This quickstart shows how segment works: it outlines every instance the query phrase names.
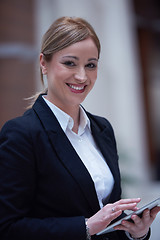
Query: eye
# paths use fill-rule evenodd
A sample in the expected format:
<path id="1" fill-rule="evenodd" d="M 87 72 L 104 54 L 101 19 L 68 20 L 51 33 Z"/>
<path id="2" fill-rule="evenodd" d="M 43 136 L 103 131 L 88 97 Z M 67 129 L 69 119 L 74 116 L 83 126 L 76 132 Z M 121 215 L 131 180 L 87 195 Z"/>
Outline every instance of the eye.
<path id="1" fill-rule="evenodd" d="M 85 66 L 90 69 L 94 69 L 98 66 L 94 63 L 89 63 Z"/>
<path id="2" fill-rule="evenodd" d="M 75 67 L 75 63 L 72 61 L 65 61 L 63 64 L 67 66 L 73 67 L 74 65 Z"/>

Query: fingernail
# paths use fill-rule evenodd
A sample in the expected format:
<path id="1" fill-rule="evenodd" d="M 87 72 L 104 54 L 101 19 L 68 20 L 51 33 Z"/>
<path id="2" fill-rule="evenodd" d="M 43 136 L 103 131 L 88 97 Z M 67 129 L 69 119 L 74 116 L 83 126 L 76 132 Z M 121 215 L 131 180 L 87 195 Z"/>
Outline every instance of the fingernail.
<path id="1" fill-rule="evenodd" d="M 122 221 L 121 224 L 124 225 L 127 223 L 124 221 Z"/>

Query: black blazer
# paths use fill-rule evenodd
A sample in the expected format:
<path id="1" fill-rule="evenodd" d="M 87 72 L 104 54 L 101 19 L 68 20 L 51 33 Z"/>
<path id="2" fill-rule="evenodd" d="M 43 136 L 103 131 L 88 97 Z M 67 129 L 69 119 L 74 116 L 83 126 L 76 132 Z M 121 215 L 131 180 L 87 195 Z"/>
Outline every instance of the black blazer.
<path id="1" fill-rule="evenodd" d="M 31 109 L 26 112 L 23 116 L 7 122 L 2 129 L 0 135 L 0 240 L 7 240 L 86 240 L 85 220 L 94 214 L 100 209 L 94 185 L 90 175 L 79 157 L 61 128 L 55 116 L 40 95 Z M 121 195 L 119 167 L 115 140 L 112 128 L 110 124 L 106 119 L 92 115 L 87 113 L 91 123 L 92 134 L 96 142 L 113 174 L 115 183 L 110 197 L 105 202 L 114 202 L 120 199 Z M 123 231 L 115 231 L 117 232 L 105 235 L 106 239 L 128 239 Z M 99 239 L 96 235 L 92 239 Z"/>

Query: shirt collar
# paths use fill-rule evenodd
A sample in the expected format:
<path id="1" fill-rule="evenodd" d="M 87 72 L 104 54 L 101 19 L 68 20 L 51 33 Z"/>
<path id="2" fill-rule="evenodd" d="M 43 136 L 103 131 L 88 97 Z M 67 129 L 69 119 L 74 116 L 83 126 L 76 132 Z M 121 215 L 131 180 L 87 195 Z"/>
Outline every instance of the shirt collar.
<path id="1" fill-rule="evenodd" d="M 80 123 L 78 131 L 79 136 L 80 135 L 84 133 L 82 132 L 84 132 L 86 127 L 88 127 L 90 131 L 90 121 L 86 113 L 82 107 L 80 105 Z"/>
<path id="2" fill-rule="evenodd" d="M 66 132 L 66 131 L 68 127 L 71 131 L 72 130 L 74 123 L 73 119 L 66 113 L 52 103 L 43 96 L 44 101 L 45 101 L 52 111 L 56 117 L 58 121 L 64 132 Z M 80 135 L 84 133 L 86 127 L 88 127 L 90 130 L 90 121 L 87 115 L 82 107 L 80 105 L 80 123 L 78 131 L 78 135 Z"/>

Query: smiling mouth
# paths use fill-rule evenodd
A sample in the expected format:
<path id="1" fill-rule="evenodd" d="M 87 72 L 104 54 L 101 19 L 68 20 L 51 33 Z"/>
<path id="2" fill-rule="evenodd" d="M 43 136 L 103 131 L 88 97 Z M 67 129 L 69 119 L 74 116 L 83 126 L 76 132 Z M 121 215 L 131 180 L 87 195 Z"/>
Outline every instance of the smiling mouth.
<path id="1" fill-rule="evenodd" d="M 86 86 L 77 86 L 70 84 L 67 83 L 67 85 L 73 93 L 83 93 L 85 89 Z"/>
<path id="2" fill-rule="evenodd" d="M 79 87 L 74 85 L 68 84 L 67 84 L 69 87 L 75 90 L 82 90 L 86 87 L 85 86 Z"/>

